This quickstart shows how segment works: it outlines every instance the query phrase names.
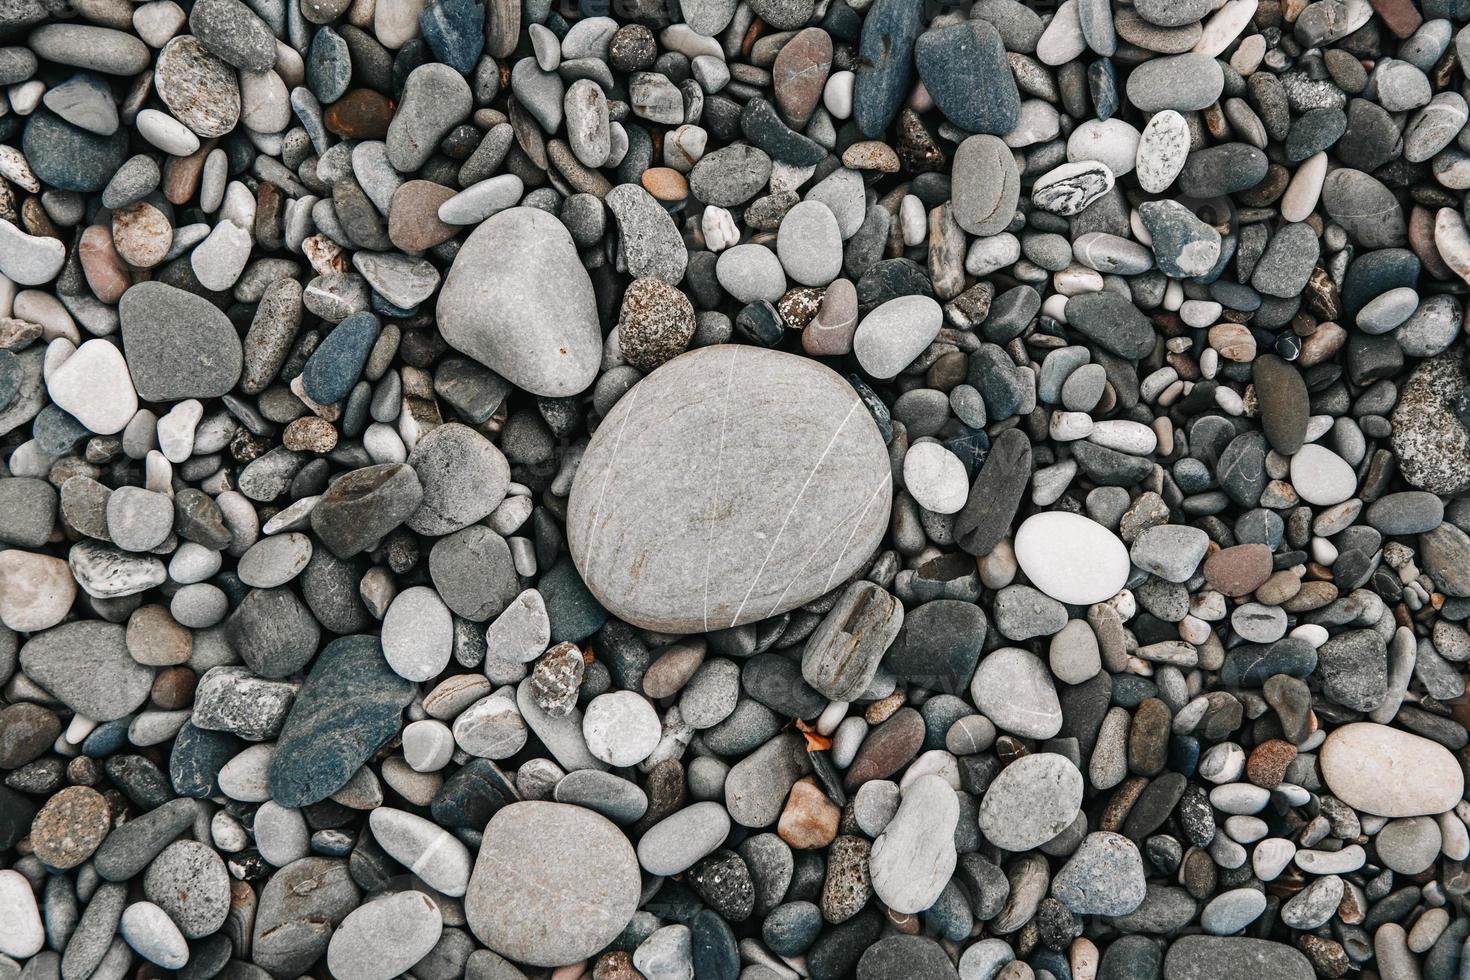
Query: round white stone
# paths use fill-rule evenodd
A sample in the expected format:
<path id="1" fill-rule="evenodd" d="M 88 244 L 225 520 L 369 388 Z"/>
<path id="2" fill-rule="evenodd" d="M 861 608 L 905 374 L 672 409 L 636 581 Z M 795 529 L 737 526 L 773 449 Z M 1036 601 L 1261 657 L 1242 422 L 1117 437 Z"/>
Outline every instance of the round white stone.
<path id="1" fill-rule="evenodd" d="M 1301 498 L 1308 503 L 1319 506 L 1331 506 L 1350 499 L 1356 490 L 1357 478 L 1353 468 L 1334 452 L 1316 444 L 1306 444 L 1291 458 L 1290 475 L 1293 487 Z"/>
<path id="2" fill-rule="evenodd" d="M 968 477 L 963 464 L 955 454 L 938 442 L 920 442 L 910 447 L 904 458 L 903 473 L 905 486 L 921 507 L 939 514 L 955 514 L 964 507 L 969 493 Z"/>
<path id="3" fill-rule="evenodd" d="M 582 724 L 583 736 L 592 755 L 614 767 L 632 766 L 646 759 L 658 745 L 662 727 L 657 713 L 646 699 L 632 691 L 618 691 L 599 695 L 590 702 L 585 711 Z"/>
<path id="4" fill-rule="evenodd" d="M 1127 549 L 1119 539 L 1105 527 L 1083 516 L 1061 511 L 1038 513 L 1026 520 L 1017 531 L 1014 540 L 1014 551 L 1020 567 L 1034 586 L 1047 595 L 1064 603 L 1087 605 L 1105 600 L 1116 594 L 1126 583 L 1130 567 Z"/>
<path id="5" fill-rule="evenodd" d="M 444 670 L 452 654 L 453 634 L 452 618 L 447 607 L 432 588 L 416 586 L 405 590 L 394 598 L 383 619 L 381 638 L 384 654 L 391 668 L 402 677 L 415 682 L 429 680 Z"/>

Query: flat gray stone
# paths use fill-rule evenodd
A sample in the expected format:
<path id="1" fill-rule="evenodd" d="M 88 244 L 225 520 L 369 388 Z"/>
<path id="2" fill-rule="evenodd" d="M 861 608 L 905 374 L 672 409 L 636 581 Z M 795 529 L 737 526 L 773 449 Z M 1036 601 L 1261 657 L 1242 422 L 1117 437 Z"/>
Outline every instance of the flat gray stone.
<path id="1" fill-rule="evenodd" d="M 868 558 L 886 528 L 892 488 L 888 457 L 876 427 L 852 388 L 835 374 L 807 359 L 747 346 L 720 346 L 688 352 L 666 363 L 623 396 L 598 429 L 579 466 L 570 497 L 567 526 L 570 551 L 589 589 L 611 613 L 635 625 L 671 632 L 699 632 L 762 620 L 807 602 L 839 584 Z"/>
<path id="2" fill-rule="evenodd" d="M 601 358 L 602 338 L 592 286 L 569 233 L 559 220 L 539 208 L 515 207 L 492 216 L 472 232 L 459 251 L 441 289 L 437 307 L 438 328 L 449 343 L 531 394 L 558 397 L 580 393 L 594 381 Z M 548 281 L 558 283 L 556 290 L 543 288 Z"/>

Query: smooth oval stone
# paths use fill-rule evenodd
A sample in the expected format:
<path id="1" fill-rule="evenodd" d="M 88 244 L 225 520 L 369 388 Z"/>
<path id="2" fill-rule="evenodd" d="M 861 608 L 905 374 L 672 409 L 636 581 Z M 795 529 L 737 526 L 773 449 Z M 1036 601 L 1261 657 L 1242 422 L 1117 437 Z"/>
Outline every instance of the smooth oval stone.
<path id="1" fill-rule="evenodd" d="M 1274 980 L 1312 980 L 1317 975 L 1307 957 L 1287 944 L 1246 937 L 1206 936 L 1182 936 L 1170 946 L 1165 958 L 1163 975 L 1168 980 L 1213 980 L 1226 977 L 1259 977 Z"/>
<path id="2" fill-rule="evenodd" d="M 136 662 L 128 652 L 124 627 L 98 620 L 84 621 L 80 620 L 60 625 L 32 636 L 20 649 L 19 662 L 27 677 L 84 717 L 100 722 L 122 718 L 146 702 L 154 674 L 152 669 Z"/>
<path id="3" fill-rule="evenodd" d="M 444 282 L 437 305 L 438 327 L 449 344 L 495 371 L 516 386 L 539 396 L 560 397 L 580 393 L 594 381 L 601 358 L 602 340 L 593 288 L 566 227 L 554 216 L 537 208 L 515 207 L 492 216 L 472 232 L 459 251 Z"/>
<path id="4" fill-rule="evenodd" d="M 1438 814 L 1453 808 L 1463 796 L 1464 775 L 1453 754 L 1437 743 L 1411 733 L 1378 724 L 1359 721 L 1331 731 L 1318 754 L 1324 780 L 1334 795 L 1354 809 L 1384 817 L 1406 817 Z"/>
<path id="5" fill-rule="evenodd" d="M 636 856 L 626 837 L 609 820 L 583 807 L 551 802 L 516 802 L 498 811 L 487 825 L 463 905 L 469 928 L 490 949 L 513 960 L 537 966 L 552 967 L 575 963 L 602 949 L 624 930 L 637 908 L 641 882 Z"/>
<path id="6" fill-rule="evenodd" d="M 875 894 L 893 911 L 908 914 L 924 911 L 934 904 L 951 877 L 956 863 L 955 830 L 960 814 L 958 798 L 953 788 L 939 774 L 922 775 L 906 788 L 896 813 L 873 844 L 870 856 L 870 874 Z"/>
<path id="7" fill-rule="evenodd" d="M 142 282 L 130 288 L 123 295 L 118 307 L 125 357 L 140 399 L 159 402 L 193 398 L 205 399 L 218 397 L 232 390 L 239 378 L 244 364 L 240 337 L 224 312 L 203 297 L 161 282 Z"/>
<path id="8" fill-rule="evenodd" d="M 1058 511 L 1036 514 L 1027 519 L 1015 533 L 1014 548 L 1017 562 L 1035 587 L 1060 602 L 1085 605 L 1109 599 L 1123 587 L 1128 577 L 1130 565 L 1127 549 L 1119 539 L 1105 527 L 1081 515 Z M 1076 561 L 1078 555 L 1089 556 L 1086 562 Z"/>
<path id="9" fill-rule="evenodd" d="M 947 118 L 962 129 L 975 133 L 1005 135 L 1015 127 L 1020 111 L 1020 98 L 1000 34 L 992 24 L 982 19 L 970 19 L 956 24 L 930 29 L 920 36 L 914 46 L 914 59 L 925 88 Z"/>
<path id="10" fill-rule="evenodd" d="M 689 352 L 664 364 L 625 394 L 597 430 L 579 466 L 569 501 L 567 528 L 571 554 L 590 591 L 611 613 L 635 625 L 667 632 L 703 632 L 761 620 L 801 605 L 839 585 L 869 557 L 887 527 L 892 476 L 883 440 L 857 393 L 836 374 L 808 359 L 747 346 L 723 345 Z"/>
<path id="11" fill-rule="evenodd" d="M 438 942 L 443 929 L 443 916 L 433 898 L 418 890 L 405 890 L 377 899 L 359 907 L 346 916 L 332 937 L 327 950 L 327 967 L 335 977 L 354 977 L 363 980 L 389 980 L 407 971 L 423 959 Z"/>
<path id="12" fill-rule="evenodd" d="M 994 135 L 970 136 L 956 149 L 951 179 L 953 216 L 963 230 L 981 238 L 995 235 L 1006 229 L 1015 215 L 1020 193 L 1020 178 L 1013 154 L 1003 141 Z"/>
<path id="13" fill-rule="evenodd" d="M 1130 72 L 1126 86 L 1128 100 L 1143 113 L 1151 113 L 1169 109 L 1185 112 L 1205 109 L 1220 97 L 1224 84 L 1224 73 L 1219 63 L 1211 56 L 1195 53 L 1149 59 Z"/>
<path id="14" fill-rule="evenodd" d="M 1030 850 L 1054 838 L 1071 824 L 1080 811 L 1084 782 L 1081 772 L 1065 756 L 1042 752 L 1022 757 L 999 772 L 980 801 L 979 828 L 990 843 L 1005 850 L 1016 852 Z"/>

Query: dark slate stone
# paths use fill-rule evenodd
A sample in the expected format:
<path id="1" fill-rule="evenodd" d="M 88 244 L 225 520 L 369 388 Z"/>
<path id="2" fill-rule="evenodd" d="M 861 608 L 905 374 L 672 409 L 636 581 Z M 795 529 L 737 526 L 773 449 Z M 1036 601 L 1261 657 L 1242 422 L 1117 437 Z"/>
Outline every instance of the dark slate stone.
<path id="1" fill-rule="evenodd" d="M 860 41 L 853 109 L 854 118 L 862 132 L 870 138 L 881 137 L 894 118 L 912 86 L 913 63 L 912 52 L 924 20 L 923 0 L 878 0 L 867 12 Z"/>
<path id="2" fill-rule="evenodd" d="M 977 133 L 1005 135 L 1015 127 L 1020 112 L 1020 97 L 999 31 L 984 19 L 973 19 L 927 31 L 915 42 L 914 56 L 920 77 L 936 104 L 949 120 L 963 129 Z"/>
<path id="3" fill-rule="evenodd" d="M 387 664 L 376 636 L 355 635 L 336 639 L 320 653 L 298 695 L 282 729 L 269 771 L 269 785 L 273 799 L 282 806 L 293 807 L 319 802 L 343 787 L 355 772 L 384 742 L 398 733 L 401 713 L 416 693 L 415 685 L 394 673 Z"/>

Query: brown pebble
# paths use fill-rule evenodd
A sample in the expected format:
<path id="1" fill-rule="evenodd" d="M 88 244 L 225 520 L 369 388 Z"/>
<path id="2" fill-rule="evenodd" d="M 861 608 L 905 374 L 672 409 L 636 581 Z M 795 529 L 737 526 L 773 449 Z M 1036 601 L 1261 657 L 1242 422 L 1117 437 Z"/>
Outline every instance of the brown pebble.
<path id="1" fill-rule="evenodd" d="M 162 189 L 167 200 L 177 206 L 183 206 L 192 200 L 197 192 L 205 159 L 215 146 L 217 141 L 210 139 L 202 142 L 198 150 L 186 157 L 166 157 L 162 170 Z"/>
<path id="2" fill-rule="evenodd" d="M 156 706 L 164 710 L 179 710 L 191 706 L 198 676 L 188 666 L 177 666 L 160 671 L 155 678 L 151 691 L 151 699 Z"/>
<path id="3" fill-rule="evenodd" d="M 644 171 L 641 180 L 644 189 L 657 199 L 664 202 L 675 203 L 687 200 L 689 193 L 688 183 L 684 175 L 669 167 L 655 167 Z"/>
<path id="4" fill-rule="evenodd" d="M 597 960 L 592 972 L 593 980 L 642 980 L 642 975 L 632 966 L 632 953 L 622 950 L 602 954 Z"/>
<path id="5" fill-rule="evenodd" d="M 441 221 L 438 217 L 439 206 L 456 194 L 455 190 L 433 181 L 425 180 L 410 180 L 401 185 L 394 193 L 390 204 L 388 234 L 394 245 L 408 252 L 423 251 L 450 239 L 458 229 Z"/>
<path id="6" fill-rule="evenodd" d="M 327 453 L 334 449 L 338 440 L 337 430 L 330 422 L 314 415 L 299 417 L 287 425 L 282 436 L 284 446 L 291 451 L 300 452 Z"/>
<path id="7" fill-rule="evenodd" d="M 851 169 L 863 171 L 874 171 L 882 173 L 896 173 L 900 166 L 897 152 L 886 143 L 876 140 L 868 140 L 854 143 L 845 150 L 841 157 L 842 163 Z"/>
<path id="8" fill-rule="evenodd" d="M 112 239 L 118 254 L 134 268 L 151 268 L 162 262 L 172 242 L 173 230 L 168 218 L 157 207 L 146 201 L 140 201 L 114 212 L 112 219 Z"/>
<path id="9" fill-rule="evenodd" d="M 1297 757 L 1297 749 L 1289 742 L 1279 739 L 1272 739 L 1258 745 L 1251 753 L 1247 760 L 1246 775 L 1251 783 L 1269 789 L 1273 789 L 1282 783 L 1287 766 Z"/>
<path id="10" fill-rule="evenodd" d="M 1243 596 L 1260 587 L 1273 572 L 1271 548 L 1263 544 L 1251 543 L 1222 549 L 1207 559 L 1204 566 L 1204 575 L 1210 586 L 1228 596 Z"/>
<path id="11" fill-rule="evenodd" d="M 323 125 L 331 132 L 343 138 L 360 139 L 384 139 L 395 108 L 393 100 L 371 89 L 360 88 L 349 91 L 340 99 L 328 106 L 323 113 Z"/>
<path id="12" fill-rule="evenodd" d="M 129 616 L 125 637 L 127 647 L 134 660 L 147 666 L 173 666 L 187 662 L 192 653 L 192 635 L 189 630 L 176 622 L 166 607 L 155 603 L 138 608 Z"/>
<path id="13" fill-rule="evenodd" d="M 39 705 L 22 702 L 0 708 L 0 769 L 9 770 L 18 768 L 36 759 L 49 750 L 62 731 L 60 719 L 52 712 Z"/>
<path id="14" fill-rule="evenodd" d="M 643 689 L 646 696 L 655 699 L 671 697 L 680 691 L 703 663 L 706 652 L 706 642 L 704 637 L 690 637 L 660 649 L 657 657 L 649 666 L 643 677 Z"/>
<path id="15" fill-rule="evenodd" d="M 899 710 L 890 718 L 867 735 L 847 771 L 844 784 L 847 791 L 853 791 L 867 781 L 886 778 L 899 770 L 916 756 L 922 744 L 925 732 L 925 725 L 922 717 L 916 709 L 906 707 Z"/>
<path id="16" fill-rule="evenodd" d="M 111 817 L 107 801 L 99 792 L 84 786 L 70 786 L 51 797 L 34 819 L 31 826 L 31 843 L 37 857 L 50 867 L 59 870 L 67 870 L 78 866 L 94 853 L 108 833 Z"/>
<path id="17" fill-rule="evenodd" d="M 813 849 L 826 847 L 836 836 L 841 815 L 841 811 L 819 787 L 814 777 L 807 776 L 794 784 L 778 822 L 777 834 L 794 849 Z"/>
<path id="18" fill-rule="evenodd" d="M 132 283 L 130 273 L 114 246 L 110 229 L 102 225 L 91 225 L 83 232 L 77 249 L 86 281 L 98 299 L 107 304 L 115 304 Z"/>

